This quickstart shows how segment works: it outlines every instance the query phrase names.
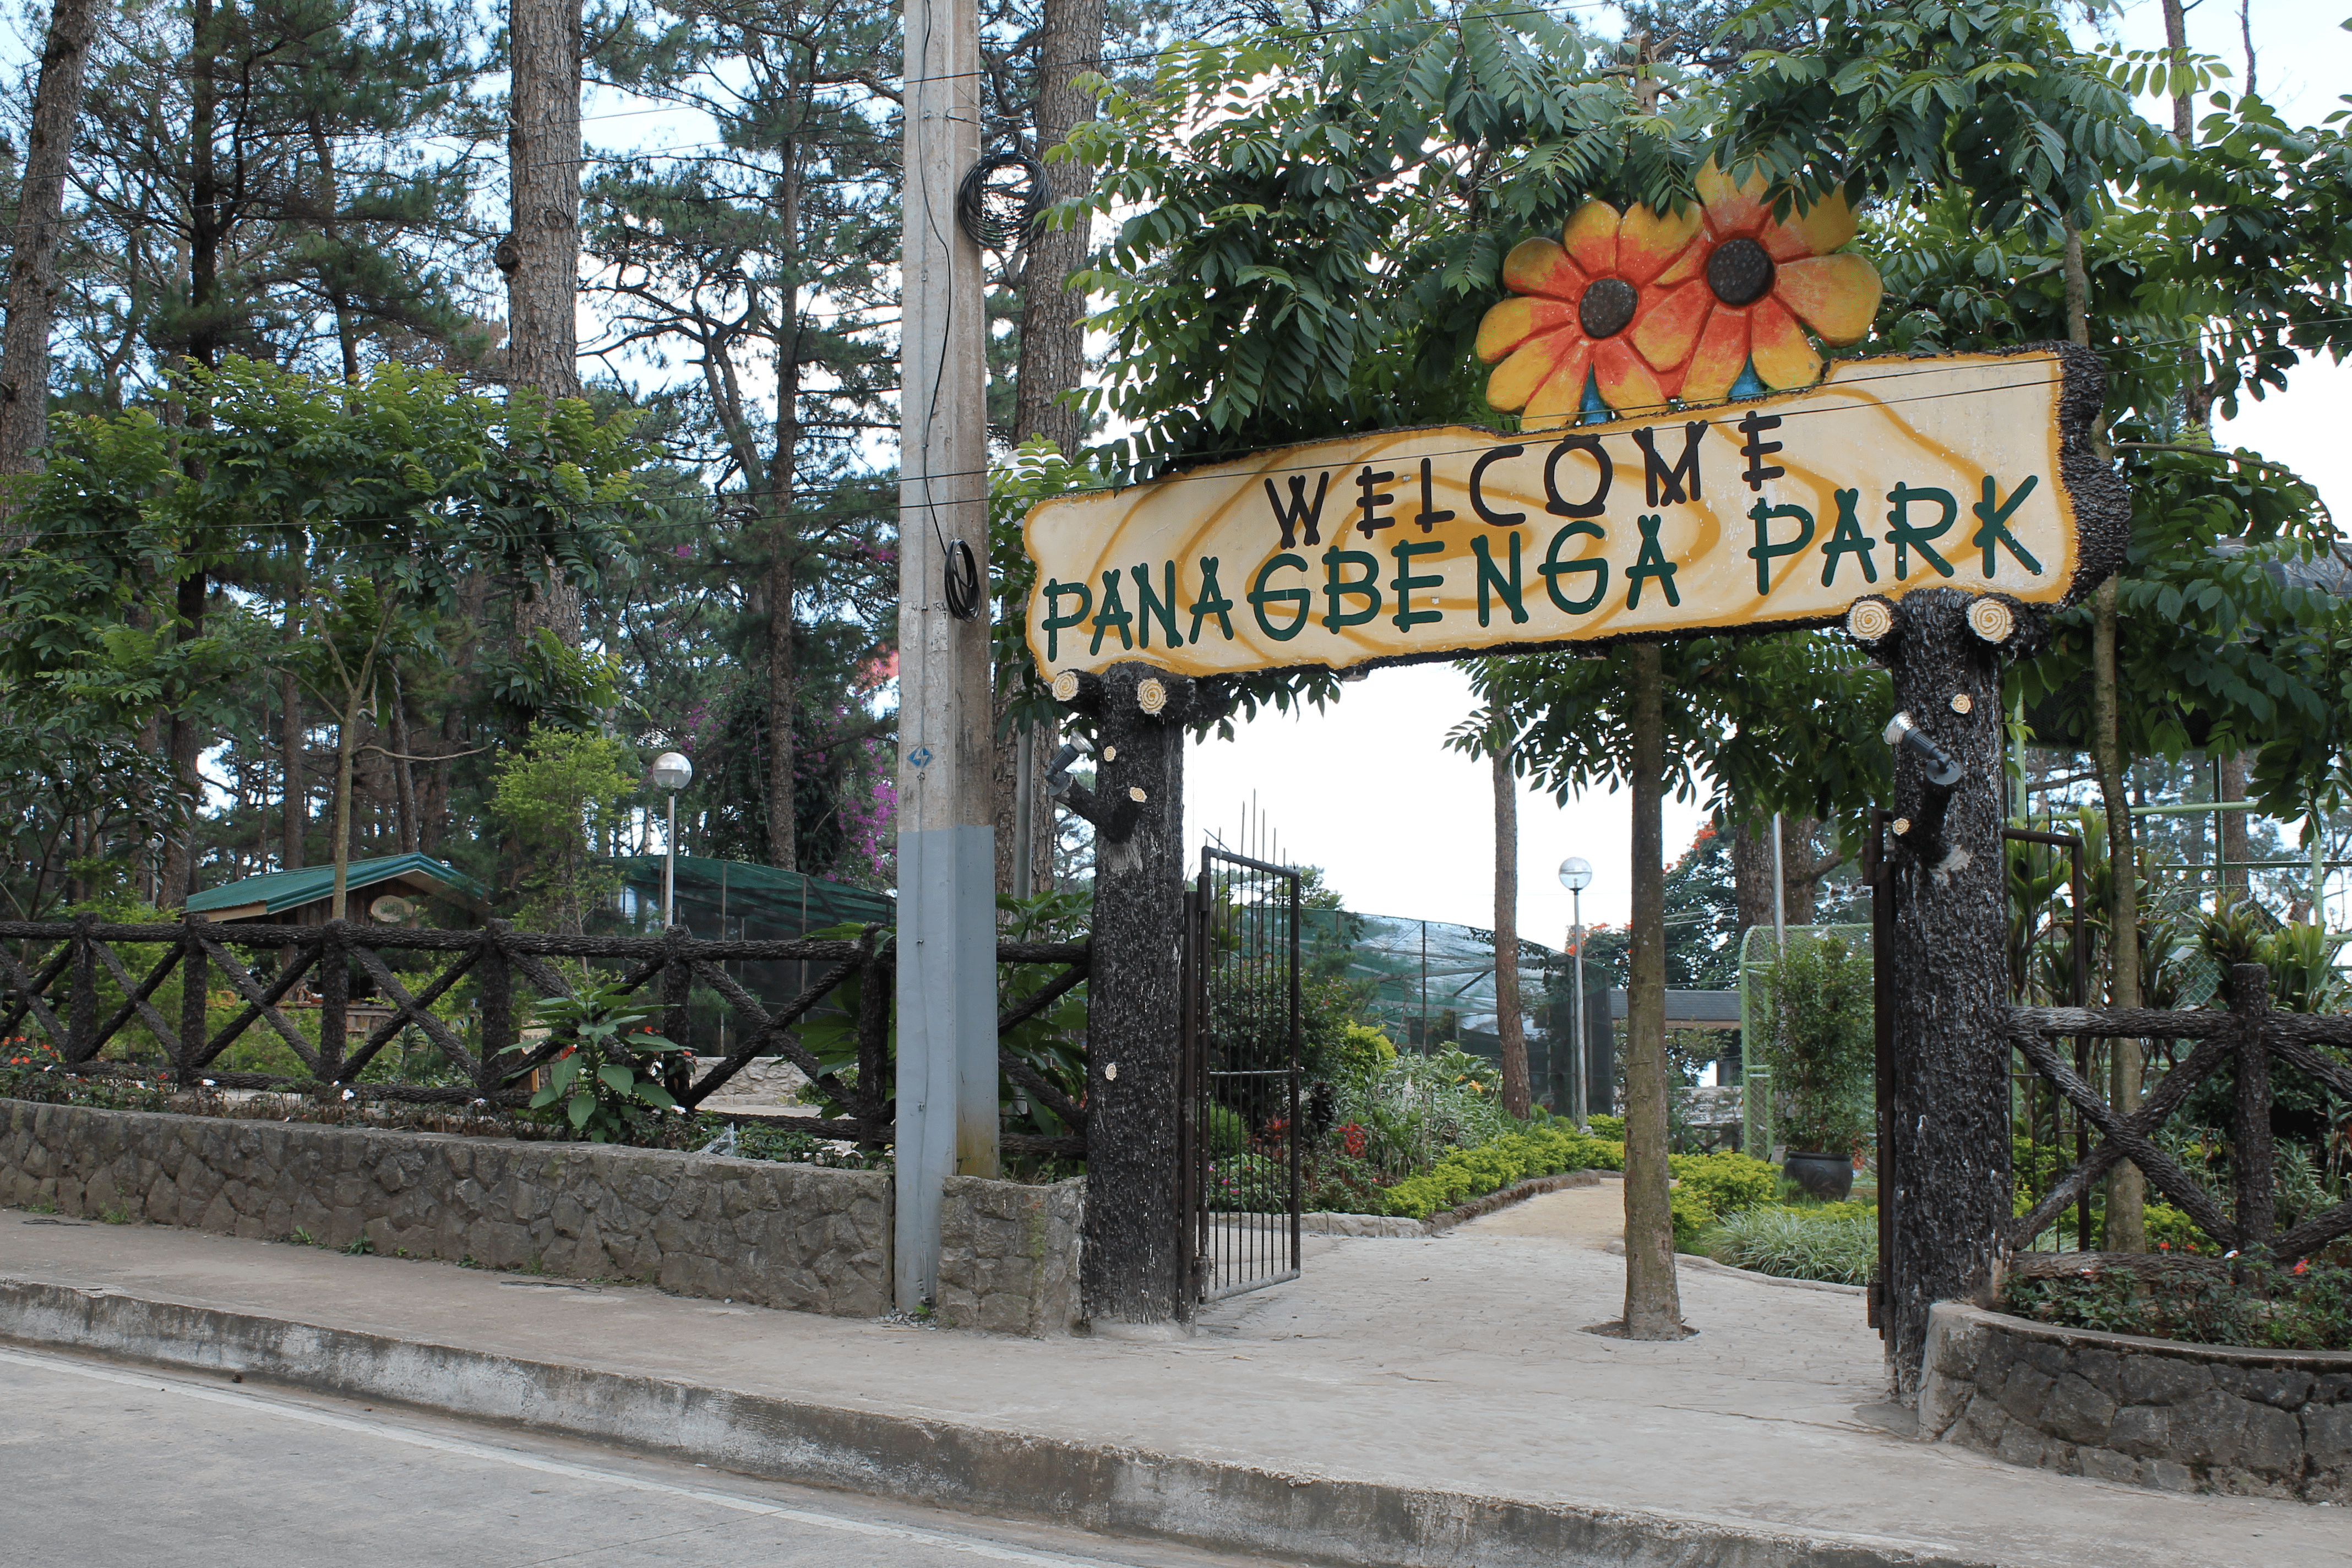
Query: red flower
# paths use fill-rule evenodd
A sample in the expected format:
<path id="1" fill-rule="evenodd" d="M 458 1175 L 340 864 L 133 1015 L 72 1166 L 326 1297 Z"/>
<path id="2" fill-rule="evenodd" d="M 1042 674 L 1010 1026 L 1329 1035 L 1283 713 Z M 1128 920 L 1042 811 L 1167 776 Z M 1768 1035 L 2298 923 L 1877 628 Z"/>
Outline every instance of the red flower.
<path id="1" fill-rule="evenodd" d="M 2298 1262 L 2292 1272 L 2299 1276 L 2306 1274 L 2308 1270 L 2308 1263 L 2306 1259 Z"/>
<path id="2" fill-rule="evenodd" d="M 1368 1146 L 1368 1134 L 1360 1125 L 1351 1122 L 1342 1126 L 1339 1130 L 1343 1150 L 1349 1157 L 1360 1158 L 1364 1154 Z"/>

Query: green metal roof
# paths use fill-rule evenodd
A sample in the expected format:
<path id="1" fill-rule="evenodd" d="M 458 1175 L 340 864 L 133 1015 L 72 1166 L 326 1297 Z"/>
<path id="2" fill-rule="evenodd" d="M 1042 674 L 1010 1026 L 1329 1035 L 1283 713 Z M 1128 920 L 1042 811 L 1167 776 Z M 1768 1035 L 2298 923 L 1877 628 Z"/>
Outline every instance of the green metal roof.
<path id="1" fill-rule="evenodd" d="M 895 901 L 887 894 L 753 863 L 680 855 L 676 861 L 677 911 L 693 935 L 758 940 L 789 939 L 806 931 L 850 922 L 895 923 Z M 635 904 L 657 915 L 665 859 L 661 855 L 618 858 L 615 861 Z"/>
<path id="2" fill-rule="evenodd" d="M 248 878 L 190 896 L 184 906 L 188 912 L 238 910 L 252 916 L 273 914 L 331 898 L 335 869 L 331 864 Z M 479 883 L 450 866 L 425 855 L 413 853 L 352 862 L 346 868 L 347 893 L 355 898 L 364 889 L 392 883 L 432 896 L 445 897 L 475 906 L 488 895 Z"/>

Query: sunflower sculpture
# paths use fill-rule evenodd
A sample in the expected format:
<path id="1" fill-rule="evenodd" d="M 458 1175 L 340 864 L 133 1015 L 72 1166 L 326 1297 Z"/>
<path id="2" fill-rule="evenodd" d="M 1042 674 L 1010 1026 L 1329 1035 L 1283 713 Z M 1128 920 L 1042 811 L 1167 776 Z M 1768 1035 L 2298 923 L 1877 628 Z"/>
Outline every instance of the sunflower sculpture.
<path id="1" fill-rule="evenodd" d="M 1605 201 L 1589 201 L 1568 220 L 1560 241 L 1531 237 L 1507 256 L 1502 279 L 1514 296 L 1491 308 L 1480 325 L 1475 352 L 1491 365 L 1486 399 L 1498 411 L 1517 411 L 1530 429 L 1570 424 L 1585 409 L 1588 384 L 1609 408 L 1622 412 L 1723 400 L 1749 367 L 1764 388 L 1786 391 L 1818 380 L 1823 362 L 1805 329 L 1832 346 L 1856 342 L 1867 332 L 1881 297 L 1881 279 L 1867 258 L 1841 250 L 1857 235 L 1856 216 L 1843 195 L 1831 195 L 1801 215 L 1775 222 L 1762 199 L 1768 184 L 1760 172 L 1738 186 L 1710 163 L 1696 176 L 1701 203 L 1675 217 L 1636 205 L 1621 214 Z"/>

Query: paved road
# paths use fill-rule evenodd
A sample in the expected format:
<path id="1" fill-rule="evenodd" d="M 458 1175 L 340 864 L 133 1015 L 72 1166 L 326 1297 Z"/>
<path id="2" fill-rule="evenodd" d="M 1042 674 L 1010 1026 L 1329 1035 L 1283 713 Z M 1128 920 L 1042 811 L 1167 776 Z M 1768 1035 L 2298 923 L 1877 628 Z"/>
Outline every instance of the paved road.
<path id="1" fill-rule="evenodd" d="M 412 1564 L 614 1568 L 671 1563 L 703 1568 L 1218 1568 L 1242 1560 L 845 1497 L 379 1407 L 165 1374 L 59 1355 L 0 1349 L 0 1473 L 9 1477 L 0 1512 L 0 1562 L 11 1568 L 404 1568 Z"/>

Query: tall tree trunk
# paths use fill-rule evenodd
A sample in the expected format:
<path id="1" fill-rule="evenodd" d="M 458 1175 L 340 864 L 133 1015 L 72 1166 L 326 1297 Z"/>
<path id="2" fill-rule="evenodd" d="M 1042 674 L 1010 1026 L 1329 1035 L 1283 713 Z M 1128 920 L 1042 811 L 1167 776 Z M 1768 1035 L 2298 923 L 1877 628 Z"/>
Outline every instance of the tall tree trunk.
<path id="1" fill-rule="evenodd" d="M 188 357 L 208 369 L 216 367 L 223 323 L 219 293 L 219 252 L 225 231 L 215 146 L 219 92 L 216 77 L 218 52 L 212 0 L 194 0 L 191 20 L 194 44 L 194 73 L 189 132 L 190 155 L 189 306 Z M 199 413 L 204 400 L 199 397 L 189 410 L 189 423 L 200 426 L 210 422 Z"/>
<path id="2" fill-rule="evenodd" d="M 2120 736 L 2116 578 L 2109 577 L 2095 590 L 2093 647 L 2093 718 L 2095 764 L 2105 815 L 2110 870 L 2108 911 L 2110 974 L 2108 1006 L 2131 1009 L 2141 1005 L 2137 918 L 2138 865 Z M 2116 1165 L 2108 1182 L 2105 1249 L 2118 1252 L 2145 1252 L 2145 1176 L 2127 1160 Z M 2110 1102 L 2125 1114 L 2138 1108 L 2142 1076 L 2142 1047 L 2137 1039 L 2118 1038 L 2110 1042 Z M 2088 1250 L 2090 1238 L 2079 1241 Z"/>
<path id="3" fill-rule="evenodd" d="M 509 387 L 532 387 L 550 399 L 577 397 L 582 391 L 577 366 L 576 299 L 580 247 L 580 79 L 582 22 L 581 0 L 509 0 L 509 142 L 510 230 L 495 257 L 508 281 L 509 324 L 505 371 Z M 572 647 L 582 641 L 582 606 L 578 587 L 560 578 L 551 559 L 546 588 L 517 601 L 517 637 L 526 642 L 545 627 Z"/>
<path id="4" fill-rule="evenodd" d="M 333 145 L 320 116 L 313 114 L 308 123 L 317 171 L 317 220 L 321 234 L 336 253 L 320 262 L 320 281 L 328 296 L 334 317 L 344 380 L 356 382 L 360 373 L 356 331 L 346 289 L 347 271 L 341 253 L 342 242 L 339 219 L 340 192 L 333 162 Z"/>
<path id="5" fill-rule="evenodd" d="M 2160 0 L 2167 40 L 2168 74 L 2172 109 L 2173 133 L 2183 145 L 2192 142 L 2194 131 L 2192 100 L 2185 71 L 2189 61 L 2184 0 Z"/>
<path id="6" fill-rule="evenodd" d="M 352 828 L 354 765 L 364 688 L 364 674 L 362 684 L 349 689 L 343 712 L 338 717 L 336 771 L 333 808 L 332 857 L 333 873 L 329 918 L 337 921 L 346 919 Z"/>
<path id="7" fill-rule="evenodd" d="M 100 0 L 57 0 L 52 9 L 29 121 L 4 336 L 0 334 L 0 474 L 29 472 L 37 466 L 35 454 L 45 445 L 49 347 L 58 285 L 56 264 L 65 185 L 84 92 L 86 68 L 100 13 Z"/>
<path id="8" fill-rule="evenodd" d="M 1740 931 L 1772 924 L 1774 919 L 1772 818 L 1768 816 L 1735 819 L 1731 849 L 1737 916 Z M 1787 925 L 1806 925 L 1814 922 L 1821 879 L 1844 861 L 1842 855 L 1815 856 L 1814 843 L 1821 826 L 1817 818 L 1782 817 L 1781 910 Z"/>
<path id="9" fill-rule="evenodd" d="M 2140 1005 L 2137 911 L 2138 868 L 2120 731 L 2117 661 L 2117 582 L 2112 575 L 2098 585 L 2094 597 L 2092 696 L 2092 749 L 2106 824 L 2110 867 L 2108 916 L 2110 970 L 2109 1006 L 2122 1008 Z M 2118 1162 L 2108 1180 L 2105 1248 L 2124 1252 L 2145 1251 L 2145 1176 L 2134 1163 Z M 2076 344 L 2090 346 L 2087 310 L 2088 283 L 2080 229 L 2070 219 L 2065 231 L 2065 289 L 2071 334 Z M 2142 1078 L 2142 1046 L 2137 1039 L 2111 1040 L 2109 1102 L 2125 1115 L 2138 1108 Z M 2103 423 L 2094 435 L 2095 450 L 2103 461 L 2112 458 Z M 2186 122 L 2186 107 L 2176 103 L 2176 120 Z"/>
<path id="10" fill-rule="evenodd" d="M 2244 863 L 2251 858 L 2245 812 L 2229 811 L 2219 814 L 2219 858 L 2223 863 L 2216 908 L 2248 897 L 2249 871 Z M 2226 802 L 2245 800 L 2249 772 L 2247 753 L 2231 752 L 2217 759 L 2217 799 Z"/>
<path id="11" fill-rule="evenodd" d="M 795 612 L 796 539 L 793 524 L 801 376 L 798 279 L 787 277 L 783 305 L 790 326 L 780 358 L 774 457 L 769 473 L 770 552 L 764 595 L 769 614 L 766 654 L 769 748 L 766 786 L 767 849 L 769 863 L 779 869 L 797 870 L 796 745 L 793 724 L 796 710 Z M 801 187 L 797 144 L 786 150 L 780 220 L 785 240 L 788 268 L 797 265 Z"/>
<path id="12" fill-rule="evenodd" d="M 1069 274 L 1083 264 L 1090 245 L 1090 232 L 1083 226 L 1035 234 L 1027 243 L 1023 268 L 1024 291 L 1013 437 L 1016 445 L 1042 433 L 1066 456 L 1075 457 L 1086 433 L 1082 413 L 1063 405 L 1061 395 L 1079 386 L 1084 368 L 1083 297 L 1065 288 Z M 995 701 L 996 749 L 992 782 L 999 893 L 1015 891 L 1014 857 L 1024 836 L 1030 848 L 1029 886 L 1035 891 L 1052 886 L 1055 804 L 1045 784 L 1046 764 L 1059 745 L 1059 724 L 1042 721 L 1031 727 L 1024 752 L 1029 779 L 1027 833 L 1018 831 L 1024 752 L 1020 728 L 1004 723 L 1012 694 L 1001 676 Z M 1095 99 L 1072 86 L 1075 77 L 1100 69 L 1105 0 L 1044 0 L 1040 16 L 1036 143 L 1040 156 L 1066 141 L 1073 128 L 1094 118 Z M 1045 185 L 1055 202 L 1080 195 L 1091 186 L 1091 170 L 1073 160 L 1046 163 Z"/>
<path id="13" fill-rule="evenodd" d="M 216 365 L 222 324 L 218 276 L 219 252 L 224 236 L 215 144 L 217 106 L 215 14 L 210 0 L 195 0 L 192 14 L 194 51 L 189 142 L 191 151 L 190 301 L 189 358 L 209 369 Z M 185 828 L 164 846 L 155 900 L 159 908 L 178 909 L 192 889 L 202 796 L 195 762 L 202 750 L 202 731 L 189 708 L 190 694 L 183 692 L 167 725 L 166 755 L 189 812 Z M 177 583 L 175 595 L 176 640 L 185 643 L 202 637 L 207 583 L 206 570 L 199 566 Z M 206 395 L 190 398 L 184 416 L 187 426 L 201 428 L 211 426 Z"/>
<path id="14" fill-rule="evenodd" d="M 1082 224 L 1034 236 L 1027 247 L 1014 419 L 1015 442 L 1043 433 L 1065 456 L 1074 456 L 1084 435 L 1084 416 L 1060 400 L 1079 384 L 1083 371 L 1083 297 L 1065 288 L 1070 274 L 1083 264 L 1090 246 L 1089 229 Z M 1094 119 L 1095 98 L 1073 86 L 1075 77 L 1100 70 L 1106 0 L 1044 0 L 1040 20 L 1036 138 L 1040 155 L 1066 141 L 1073 128 Z M 1091 185 L 1091 170 L 1073 159 L 1046 163 L 1046 185 L 1056 202 L 1082 195 Z"/>
<path id="15" fill-rule="evenodd" d="M 1675 1339 L 1683 1336 L 1670 1205 L 1664 1042 L 1664 866 L 1662 825 L 1664 778 L 1662 653 L 1655 644 L 1642 644 L 1627 654 L 1632 721 L 1632 911 L 1627 1005 L 1624 1200 L 1626 1274 L 1624 1322 L 1627 1337 L 1643 1340 Z"/>
<path id="16" fill-rule="evenodd" d="M 193 890 L 204 790 L 196 769 L 205 732 L 184 694 L 181 709 L 173 713 L 167 727 L 167 755 L 175 783 L 185 803 L 186 819 L 182 829 L 166 842 L 156 902 L 163 909 L 177 909 Z M 184 644 L 203 637 L 208 576 L 201 567 L 180 580 L 175 593 L 176 640 Z"/>
<path id="17" fill-rule="evenodd" d="M 2245 66 L 2242 98 L 2252 98 L 2259 95 L 2256 55 L 2251 33 L 2250 0 L 2240 0 L 2239 16 Z"/>
<path id="18" fill-rule="evenodd" d="M 399 853 L 419 853 L 420 847 L 417 799 L 411 761 L 411 747 L 403 686 L 396 668 L 391 670 L 391 707 L 389 732 L 392 755 L 388 758 L 396 802 Z"/>
<path id="19" fill-rule="evenodd" d="M 1517 813 L 1518 778 L 1512 762 L 1517 736 L 1497 730 L 1491 754 L 1495 836 L 1494 895 L 1495 985 L 1497 1004 L 1496 1026 L 1501 1051 L 1504 1106 L 1509 1115 L 1525 1120 L 1530 1110 L 1528 1051 L 1523 1026 L 1519 985 L 1517 919 L 1518 898 L 1518 837 Z"/>
<path id="20" fill-rule="evenodd" d="M 308 824 L 308 800 L 304 760 L 307 739 L 300 689 L 296 677 L 289 668 L 279 677 L 279 745 L 282 788 L 278 869 L 290 870 L 303 867 Z M 286 611 L 285 641 L 291 646 L 298 638 L 302 589 L 298 587 L 289 597 Z"/>

